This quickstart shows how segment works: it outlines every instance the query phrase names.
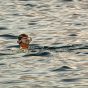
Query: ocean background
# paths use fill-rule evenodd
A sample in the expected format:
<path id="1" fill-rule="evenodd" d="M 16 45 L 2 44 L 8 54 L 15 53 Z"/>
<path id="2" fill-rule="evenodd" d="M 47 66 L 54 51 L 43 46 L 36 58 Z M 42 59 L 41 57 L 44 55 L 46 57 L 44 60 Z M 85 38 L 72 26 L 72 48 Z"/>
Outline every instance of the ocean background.
<path id="1" fill-rule="evenodd" d="M 0 0 L 0 88 L 88 88 L 88 0 Z M 19 52 L 19 46 L 17 43 L 17 38 L 21 33 L 25 33 L 32 37 L 32 43 L 31 41 L 29 52 Z"/>

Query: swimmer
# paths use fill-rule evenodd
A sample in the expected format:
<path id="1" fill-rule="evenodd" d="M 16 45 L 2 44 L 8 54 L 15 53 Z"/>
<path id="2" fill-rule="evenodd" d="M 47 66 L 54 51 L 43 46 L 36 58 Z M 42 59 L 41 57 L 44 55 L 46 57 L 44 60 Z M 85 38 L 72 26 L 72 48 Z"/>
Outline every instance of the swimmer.
<path id="1" fill-rule="evenodd" d="M 31 37 L 27 37 L 29 36 L 25 34 L 22 34 L 18 36 L 18 40 L 17 43 L 19 44 L 20 48 L 20 50 L 25 51 L 29 49 L 29 45 L 32 40 L 32 38 Z"/>

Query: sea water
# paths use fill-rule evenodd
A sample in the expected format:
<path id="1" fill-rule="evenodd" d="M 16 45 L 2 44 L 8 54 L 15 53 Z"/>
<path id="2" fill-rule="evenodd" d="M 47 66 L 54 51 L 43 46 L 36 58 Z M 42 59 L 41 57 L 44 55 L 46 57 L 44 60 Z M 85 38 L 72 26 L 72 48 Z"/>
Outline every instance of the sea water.
<path id="1" fill-rule="evenodd" d="M 87 0 L 0 0 L 0 88 L 88 88 L 88 7 L 87 3 L 88 4 Z M 32 41 L 30 45 L 30 48 L 28 52 L 19 52 L 19 46 L 17 43 L 17 38 L 20 33 L 25 33 L 32 37 Z"/>

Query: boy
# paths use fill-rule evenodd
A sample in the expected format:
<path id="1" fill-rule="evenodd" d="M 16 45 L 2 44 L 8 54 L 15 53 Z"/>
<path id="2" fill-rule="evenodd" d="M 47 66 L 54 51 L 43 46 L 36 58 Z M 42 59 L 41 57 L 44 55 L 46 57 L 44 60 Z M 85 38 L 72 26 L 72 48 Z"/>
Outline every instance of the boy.
<path id="1" fill-rule="evenodd" d="M 31 37 L 27 37 L 29 36 L 25 34 L 22 34 L 18 36 L 18 40 L 17 43 L 18 43 L 20 47 L 21 48 L 19 49 L 24 51 L 29 49 L 29 44 L 32 40 L 32 38 Z"/>

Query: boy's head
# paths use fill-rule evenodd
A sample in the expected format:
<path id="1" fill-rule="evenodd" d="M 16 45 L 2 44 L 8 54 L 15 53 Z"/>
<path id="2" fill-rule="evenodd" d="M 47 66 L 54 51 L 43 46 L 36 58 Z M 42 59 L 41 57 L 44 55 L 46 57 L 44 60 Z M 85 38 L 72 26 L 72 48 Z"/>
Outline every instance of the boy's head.
<path id="1" fill-rule="evenodd" d="M 21 49 L 28 49 L 29 45 L 30 41 L 29 43 L 29 39 L 28 35 L 24 34 L 22 34 L 18 36 L 18 41 L 17 41 L 19 44 Z"/>

